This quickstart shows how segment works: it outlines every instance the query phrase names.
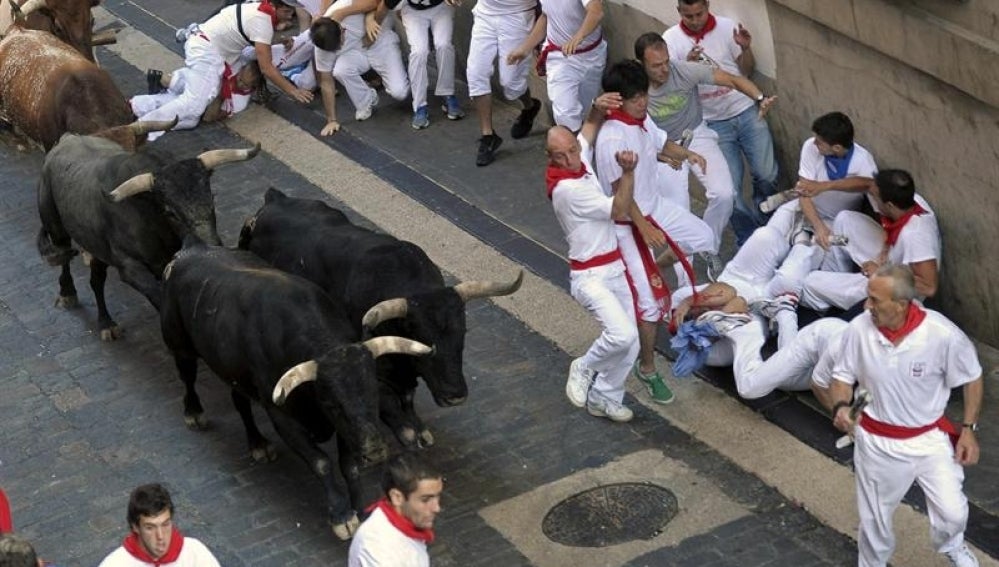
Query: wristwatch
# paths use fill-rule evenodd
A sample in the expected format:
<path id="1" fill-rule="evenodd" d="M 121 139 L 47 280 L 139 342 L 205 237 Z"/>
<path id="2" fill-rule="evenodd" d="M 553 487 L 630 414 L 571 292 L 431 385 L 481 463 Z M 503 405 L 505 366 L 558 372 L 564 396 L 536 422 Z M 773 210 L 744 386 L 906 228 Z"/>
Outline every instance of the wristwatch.
<path id="1" fill-rule="evenodd" d="M 762 92 L 756 97 L 755 101 L 757 105 L 762 104 L 762 102 L 766 99 L 766 95 Z"/>
<path id="2" fill-rule="evenodd" d="M 974 423 L 963 423 L 963 427 L 969 429 L 973 432 L 977 432 L 979 430 L 979 426 L 977 422 L 972 422 Z"/>

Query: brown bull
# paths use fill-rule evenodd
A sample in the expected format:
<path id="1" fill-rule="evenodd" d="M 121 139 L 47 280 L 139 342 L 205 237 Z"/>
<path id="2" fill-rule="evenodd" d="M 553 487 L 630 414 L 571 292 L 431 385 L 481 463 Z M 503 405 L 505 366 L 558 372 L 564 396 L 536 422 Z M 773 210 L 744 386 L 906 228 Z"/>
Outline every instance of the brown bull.
<path id="1" fill-rule="evenodd" d="M 10 123 L 21 133 L 42 145 L 46 151 L 56 144 L 63 133 L 91 134 L 105 129 L 130 123 L 135 120 L 130 107 L 108 73 L 47 32 L 20 29 L 16 24 L 0 42 L 0 119 Z"/>
<path id="2" fill-rule="evenodd" d="M 90 9 L 100 4 L 100 0 L 16 0 L 24 19 L 20 22 L 24 28 L 49 32 L 68 44 L 89 60 L 94 61 L 92 32 L 93 28 L 93 17 Z M 14 22 L 10 0 L 1 0 L 0 5 L 0 36 L 4 35 Z"/>

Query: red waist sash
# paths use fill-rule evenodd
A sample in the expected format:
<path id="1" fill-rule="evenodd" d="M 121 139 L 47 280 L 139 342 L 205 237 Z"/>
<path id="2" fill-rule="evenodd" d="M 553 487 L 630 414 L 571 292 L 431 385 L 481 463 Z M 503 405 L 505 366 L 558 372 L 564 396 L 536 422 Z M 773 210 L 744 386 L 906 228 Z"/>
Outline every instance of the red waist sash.
<path id="1" fill-rule="evenodd" d="M 619 249 L 616 248 L 612 251 L 607 253 L 594 256 L 584 261 L 581 261 L 570 259 L 570 266 L 571 270 L 584 270 L 610 264 L 618 260 L 622 260 L 622 257 Z"/>
<path id="2" fill-rule="evenodd" d="M 865 413 L 862 413 L 858 424 L 866 431 L 871 434 L 894 439 L 908 439 L 913 438 L 935 429 L 940 429 L 949 435 L 952 444 L 956 444 L 959 433 L 955 425 L 947 417 L 942 415 L 939 419 L 929 424 L 916 427 L 909 427 L 891 424 L 876 420 Z"/>
<path id="3" fill-rule="evenodd" d="M 547 40 L 537 59 L 535 68 L 539 77 L 546 77 L 546 66 L 548 55 L 552 52 L 563 50 L 561 46 L 556 45 L 549 40 Z M 576 49 L 573 54 L 582 54 L 593 50 L 597 48 L 603 40 L 602 32 L 595 42 L 587 46 Z"/>

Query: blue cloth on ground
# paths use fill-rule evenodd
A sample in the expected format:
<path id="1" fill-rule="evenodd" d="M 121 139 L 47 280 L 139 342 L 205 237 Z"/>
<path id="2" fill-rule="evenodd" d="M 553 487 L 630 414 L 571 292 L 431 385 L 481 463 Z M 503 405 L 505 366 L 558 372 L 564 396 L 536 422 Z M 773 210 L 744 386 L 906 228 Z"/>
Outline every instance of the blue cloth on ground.
<path id="1" fill-rule="evenodd" d="M 688 377 L 705 365 L 711 345 L 721 336 L 712 324 L 693 321 L 686 321 L 680 326 L 677 333 L 671 340 L 671 346 L 678 355 L 672 366 L 672 371 L 676 377 Z"/>

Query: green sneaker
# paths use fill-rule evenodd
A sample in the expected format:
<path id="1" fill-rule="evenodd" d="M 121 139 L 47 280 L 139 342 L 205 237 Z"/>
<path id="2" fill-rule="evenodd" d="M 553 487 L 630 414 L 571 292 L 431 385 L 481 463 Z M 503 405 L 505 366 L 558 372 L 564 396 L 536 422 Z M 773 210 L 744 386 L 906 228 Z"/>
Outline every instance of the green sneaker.
<path id="1" fill-rule="evenodd" d="M 674 401 L 675 395 L 665 383 L 662 377 L 657 370 L 649 374 L 642 373 L 639 367 L 639 363 L 637 360 L 633 368 L 633 375 L 646 385 L 649 394 L 653 402 L 660 404 L 668 404 Z"/>

